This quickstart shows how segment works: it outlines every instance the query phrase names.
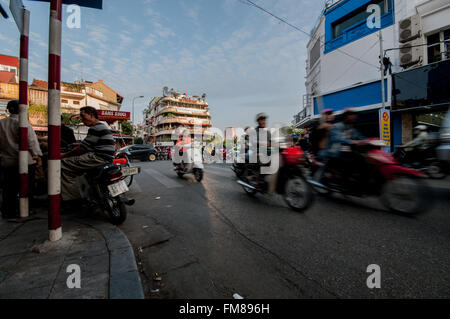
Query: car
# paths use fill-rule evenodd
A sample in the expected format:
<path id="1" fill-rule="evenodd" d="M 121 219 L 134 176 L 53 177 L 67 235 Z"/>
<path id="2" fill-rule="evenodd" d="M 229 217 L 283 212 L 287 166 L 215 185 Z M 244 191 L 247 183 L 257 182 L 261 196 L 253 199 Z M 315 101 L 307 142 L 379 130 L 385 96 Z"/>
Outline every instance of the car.
<path id="1" fill-rule="evenodd" d="M 133 160 L 135 159 L 143 161 L 149 161 L 153 162 L 153 161 L 157 160 L 158 153 L 153 146 L 154 145 L 146 144 L 137 144 L 133 145 L 127 146 L 117 151 L 117 155 L 125 154 L 128 158 L 129 160 Z"/>
<path id="2" fill-rule="evenodd" d="M 437 152 L 439 160 L 446 162 L 448 164 L 450 164 L 450 109 L 447 114 L 446 118 L 442 124 L 440 134 L 440 143 L 441 145 L 437 148 Z"/>

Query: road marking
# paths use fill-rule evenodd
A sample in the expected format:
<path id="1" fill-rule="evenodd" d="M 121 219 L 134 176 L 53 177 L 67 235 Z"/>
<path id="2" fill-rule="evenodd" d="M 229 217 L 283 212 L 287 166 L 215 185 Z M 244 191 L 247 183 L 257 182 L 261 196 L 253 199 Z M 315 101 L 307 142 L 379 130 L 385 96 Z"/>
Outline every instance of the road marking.
<path id="1" fill-rule="evenodd" d="M 179 188 L 183 187 L 183 185 L 168 177 L 158 171 L 154 169 L 149 168 L 145 168 L 147 169 L 144 169 L 144 172 L 148 174 L 154 178 L 160 183 L 167 187 L 168 188 Z M 176 177 L 176 173 L 174 172 L 173 171 L 174 177 L 175 178 Z"/>

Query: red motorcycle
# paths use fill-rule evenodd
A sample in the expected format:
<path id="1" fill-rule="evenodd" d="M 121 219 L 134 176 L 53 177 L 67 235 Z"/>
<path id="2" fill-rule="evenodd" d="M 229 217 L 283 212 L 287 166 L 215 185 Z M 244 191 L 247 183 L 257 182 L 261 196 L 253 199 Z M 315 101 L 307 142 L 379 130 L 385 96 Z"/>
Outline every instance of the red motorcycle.
<path id="1" fill-rule="evenodd" d="M 289 147 L 282 150 L 280 157 L 280 163 L 276 177 L 276 192 L 282 196 L 290 208 L 296 211 L 301 212 L 308 208 L 313 201 L 314 193 L 311 187 L 307 182 L 304 176 L 302 167 L 305 162 L 305 157 L 303 151 L 298 147 Z M 269 182 L 264 178 L 265 176 L 260 174 L 261 168 L 260 164 L 244 163 L 234 163 L 233 168 L 238 178 L 237 183 L 242 186 L 245 192 L 250 196 L 254 196 L 258 193 L 266 194 L 269 189 Z M 247 163 L 249 157 L 247 156 Z"/>
<path id="2" fill-rule="evenodd" d="M 307 182 L 314 187 L 316 191 L 323 194 L 338 193 L 358 197 L 375 196 L 379 197 L 383 205 L 392 212 L 407 215 L 419 214 L 425 210 L 427 198 L 425 192 L 426 188 L 423 180 L 428 176 L 420 171 L 402 166 L 392 155 L 382 150 L 387 144 L 377 139 L 368 139 L 357 143 L 352 146 L 354 158 L 350 163 L 346 163 L 340 159 L 330 159 L 325 169 L 312 155 L 307 156 L 307 165 L 311 169 L 313 177 L 320 169 L 324 170 L 319 182 L 311 179 Z"/>

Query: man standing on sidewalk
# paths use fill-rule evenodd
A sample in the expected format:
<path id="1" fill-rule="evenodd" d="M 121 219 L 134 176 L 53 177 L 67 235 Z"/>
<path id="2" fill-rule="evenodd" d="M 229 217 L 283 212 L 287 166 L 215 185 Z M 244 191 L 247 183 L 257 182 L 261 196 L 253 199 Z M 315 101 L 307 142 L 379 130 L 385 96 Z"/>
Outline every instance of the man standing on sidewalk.
<path id="1" fill-rule="evenodd" d="M 18 196 L 20 184 L 20 179 L 18 163 L 19 159 L 19 100 L 11 100 L 7 105 L 7 109 L 10 114 L 8 118 L 0 120 L 0 153 L 2 156 L 2 168 L 4 172 L 4 185 L 2 195 L 2 218 L 14 218 L 19 217 L 19 201 Z M 33 180 L 35 168 L 42 166 L 41 158 L 42 154 L 37 137 L 31 125 L 28 123 L 29 165 L 29 189 L 32 190 Z"/>
<path id="2" fill-rule="evenodd" d="M 97 110 L 92 107 L 89 106 L 81 108 L 80 113 L 81 119 L 84 124 L 89 127 L 87 137 L 73 150 L 66 153 L 62 154 L 61 173 L 61 190 L 63 202 L 70 204 L 80 199 L 80 195 L 76 181 L 77 177 L 82 175 L 88 171 L 99 166 L 112 162 L 115 154 L 115 144 L 112 133 L 104 124 L 99 121 Z"/>

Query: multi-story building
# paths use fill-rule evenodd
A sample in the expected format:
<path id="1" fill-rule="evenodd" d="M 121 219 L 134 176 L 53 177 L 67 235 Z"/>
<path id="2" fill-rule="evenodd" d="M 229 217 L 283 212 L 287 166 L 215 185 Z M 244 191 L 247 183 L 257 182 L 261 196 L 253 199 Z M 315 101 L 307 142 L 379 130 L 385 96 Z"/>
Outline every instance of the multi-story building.
<path id="1" fill-rule="evenodd" d="M 157 145 L 169 145 L 173 143 L 172 139 L 172 135 L 176 130 L 181 128 L 188 129 L 193 137 L 194 134 L 194 125 L 200 126 L 199 131 L 203 134 L 203 139 L 207 139 L 212 136 L 209 130 L 211 127 L 211 118 L 208 104 L 205 100 L 205 96 L 201 97 L 195 96 L 182 95 L 172 91 L 171 96 L 166 96 L 153 98 L 150 102 L 148 109 L 144 111 L 144 130 L 147 136 L 147 142 Z"/>
<path id="2" fill-rule="evenodd" d="M 0 82 L 5 83 L 18 83 L 19 81 L 19 59 L 16 57 L 9 56 L 5 55 L 0 55 Z"/>
<path id="3" fill-rule="evenodd" d="M 100 111 L 120 111 L 121 105 L 124 98 L 105 84 L 101 80 L 97 82 L 79 82 L 71 83 L 61 82 L 61 112 L 68 114 L 77 114 L 82 107 L 87 106 L 91 106 Z M 45 110 L 48 104 L 48 82 L 35 79 L 29 88 L 30 112 L 30 122 L 39 127 L 47 127 L 47 122 Z M 120 129 L 118 121 L 115 121 L 110 123 L 112 129 L 116 130 Z M 44 112 L 38 112 L 42 109 Z"/>
<path id="4" fill-rule="evenodd" d="M 92 106 L 99 110 L 99 115 L 101 119 L 109 124 L 113 130 L 120 131 L 120 126 L 119 121 L 130 120 L 130 112 L 119 112 L 124 98 L 101 81 L 96 82 L 89 82 L 61 83 L 61 114 L 78 114 L 80 109 L 84 106 Z M 36 131 L 47 131 L 48 121 L 48 82 L 34 79 L 28 90 L 29 98 L 29 121 Z M 18 84 L 6 83 L 0 83 L 0 102 L 5 108 L 8 101 L 12 99 L 18 99 L 19 95 L 19 89 Z M 6 116 L 6 110 L 0 109 L 0 117 Z"/>
<path id="5" fill-rule="evenodd" d="M 9 99 L 14 98 L 18 93 L 18 87 L 14 86 L 18 81 L 19 61 L 17 57 L 13 57 L 4 55 L 0 55 L 0 118 L 7 116 L 6 106 Z"/>
<path id="6" fill-rule="evenodd" d="M 327 1 L 318 21 L 311 33 L 311 39 L 307 45 L 308 57 L 306 64 L 306 92 L 301 110 L 295 117 L 295 126 L 299 128 L 309 127 L 318 119 L 322 110 L 330 108 L 340 114 L 346 107 L 353 107 L 360 111 L 359 120 L 359 128 L 366 136 L 380 136 L 380 111 L 383 102 L 382 95 L 380 52 L 382 43 L 384 62 L 386 67 L 384 100 L 386 109 L 391 110 L 392 141 L 395 146 L 412 138 L 412 128 L 418 123 L 425 124 L 432 128 L 448 107 L 450 101 L 449 90 L 450 6 L 448 0 L 334 0 Z M 375 17 L 374 4 L 380 9 L 379 26 Z M 380 33 L 384 41 L 380 42 Z"/>

